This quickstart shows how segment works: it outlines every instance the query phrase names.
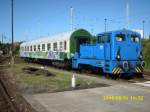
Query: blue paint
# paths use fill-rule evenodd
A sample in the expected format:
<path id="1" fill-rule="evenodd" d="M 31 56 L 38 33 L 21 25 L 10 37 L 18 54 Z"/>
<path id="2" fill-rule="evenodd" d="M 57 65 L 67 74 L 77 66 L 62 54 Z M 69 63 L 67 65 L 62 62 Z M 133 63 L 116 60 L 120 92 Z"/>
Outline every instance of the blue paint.
<path id="1" fill-rule="evenodd" d="M 110 73 L 111 75 L 113 70 L 116 66 L 117 67 L 121 68 L 121 73 L 128 73 L 130 74 L 135 72 L 135 69 L 138 65 L 139 67 L 142 60 L 139 59 L 141 50 L 141 38 L 140 34 L 137 33 L 132 31 L 123 29 L 123 30 L 114 31 L 103 33 L 97 35 L 97 40 L 96 44 L 86 44 L 80 45 L 80 52 L 76 53 L 73 59 L 72 60 L 72 67 L 76 69 L 77 69 L 81 66 L 79 65 L 87 65 L 92 67 L 90 68 L 99 67 L 97 68 L 102 68 L 105 73 Z M 137 42 L 131 41 L 131 35 L 134 36 L 139 37 L 139 42 Z M 126 60 L 129 66 L 128 68 L 124 68 L 123 65 L 123 64 Z M 119 41 L 120 37 L 120 35 L 124 37 L 123 39 L 124 39 L 123 41 Z M 119 39 L 117 41 L 117 35 L 119 35 Z M 117 58 L 118 57 L 120 58 Z"/>

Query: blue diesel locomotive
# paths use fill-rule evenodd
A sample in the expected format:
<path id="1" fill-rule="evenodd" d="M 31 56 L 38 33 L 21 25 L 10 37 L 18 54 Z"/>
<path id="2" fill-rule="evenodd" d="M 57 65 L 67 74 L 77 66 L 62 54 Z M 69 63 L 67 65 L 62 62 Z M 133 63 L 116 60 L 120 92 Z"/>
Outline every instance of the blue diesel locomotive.
<path id="1" fill-rule="evenodd" d="M 72 60 L 72 68 L 77 69 L 87 68 L 87 67 L 91 69 L 97 69 L 102 71 L 105 73 L 117 75 L 121 74 L 125 74 L 130 75 L 138 73 L 138 74 L 142 74 L 143 70 L 144 64 L 142 53 L 141 42 L 141 37 L 139 33 L 124 29 L 123 30 L 113 31 L 101 33 L 96 36 L 96 43 L 94 44 L 84 44 L 80 45 L 80 49 L 79 52 L 76 52 Z"/>

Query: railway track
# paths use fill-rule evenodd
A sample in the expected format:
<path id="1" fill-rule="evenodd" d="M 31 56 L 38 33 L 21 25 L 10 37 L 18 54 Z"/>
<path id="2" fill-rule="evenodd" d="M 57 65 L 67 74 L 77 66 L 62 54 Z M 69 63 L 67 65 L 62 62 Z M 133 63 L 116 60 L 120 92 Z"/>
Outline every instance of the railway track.
<path id="1" fill-rule="evenodd" d="M 26 102 L 22 96 L 17 90 L 15 86 L 14 81 L 12 81 L 12 79 L 11 75 L 6 72 L 8 71 L 5 71 L 5 67 L 8 67 L 9 63 L 9 57 L 1 57 L 0 55 L 0 112 L 36 112 L 31 106 L 31 105 L 27 103 L 29 102 Z"/>
<path id="2" fill-rule="evenodd" d="M 1 63 L 0 70 L 0 104 L 1 104 L 0 108 L 0 112 L 19 112 L 19 110 L 16 105 L 10 91 L 9 92 L 8 86 L 7 79 L 4 72 L 3 73 L 3 68 L 5 67 L 4 63 L 6 63 L 8 61 L 9 57 L 2 57 L 1 55 L 0 60 L 0 65 Z"/>
<path id="3" fill-rule="evenodd" d="M 16 107 L 16 103 L 15 103 L 13 98 L 8 90 L 6 85 L 2 79 L 0 79 L 0 90 L 1 98 L 1 102 L 3 105 L 3 107 L 1 107 L 3 111 L 1 112 L 6 112 L 4 111 L 9 112 L 19 112 L 19 110 L 17 106 Z"/>
<path id="4" fill-rule="evenodd" d="M 150 76 L 150 71 L 146 70 L 144 72 L 144 76 Z"/>
<path id="5" fill-rule="evenodd" d="M 100 76 L 99 74 L 103 74 L 101 76 L 104 76 L 107 78 L 120 79 L 131 79 L 137 81 L 135 80 L 143 81 L 150 80 L 150 71 L 147 70 L 143 72 L 143 77 L 141 76 L 135 76 L 134 78 L 132 77 L 125 77 L 127 76 L 123 77 L 125 76 L 117 77 L 111 77 L 107 74 L 100 73 L 97 71 L 93 71 L 86 69 L 81 70 L 77 71 L 76 70 L 68 69 L 60 67 L 55 66 L 53 65 L 49 65 L 45 63 L 35 62 L 31 62 L 34 63 L 47 67 L 49 67 L 60 70 L 63 72 L 64 71 L 65 73 L 65 71 L 73 73 L 76 73 L 80 75 L 84 75 L 93 76 L 99 78 Z"/>

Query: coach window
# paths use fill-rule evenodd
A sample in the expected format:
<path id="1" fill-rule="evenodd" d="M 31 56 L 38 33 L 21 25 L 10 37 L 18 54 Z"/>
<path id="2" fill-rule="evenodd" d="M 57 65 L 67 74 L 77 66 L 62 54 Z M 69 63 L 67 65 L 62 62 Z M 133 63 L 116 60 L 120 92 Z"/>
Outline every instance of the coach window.
<path id="1" fill-rule="evenodd" d="M 47 45 L 47 49 L 48 51 L 51 50 L 51 44 L 49 42 Z"/>
<path id="2" fill-rule="evenodd" d="M 60 47 L 60 51 L 64 50 L 63 49 L 63 42 L 60 42 L 60 46 L 58 47 Z"/>
<path id="3" fill-rule="evenodd" d="M 21 46 L 20 51 L 23 51 L 23 47 L 22 48 Z"/>
<path id="4" fill-rule="evenodd" d="M 45 51 L 45 44 L 42 44 L 42 51 Z"/>
<path id="5" fill-rule="evenodd" d="M 29 51 L 29 46 L 27 46 L 27 51 Z"/>
<path id="6" fill-rule="evenodd" d="M 116 36 L 116 40 L 119 41 L 124 41 L 125 39 L 125 34 L 117 34 Z"/>
<path id="7" fill-rule="evenodd" d="M 40 51 L 40 45 L 38 45 L 38 51 Z"/>
<path id="8" fill-rule="evenodd" d="M 30 51 L 32 51 L 32 46 L 30 46 Z"/>
<path id="9" fill-rule="evenodd" d="M 36 45 L 34 45 L 34 51 L 36 51 Z"/>
<path id="10" fill-rule="evenodd" d="M 24 47 L 21 47 L 21 51 L 24 51 Z"/>
<path id="11" fill-rule="evenodd" d="M 64 41 L 64 50 L 68 49 L 67 48 L 67 43 L 68 42 Z"/>
<path id="12" fill-rule="evenodd" d="M 54 43 L 53 44 L 53 51 L 57 51 L 57 42 L 56 42 Z"/>
<path id="13" fill-rule="evenodd" d="M 139 42 L 140 40 L 140 38 L 139 37 L 135 35 L 131 35 L 131 41 L 135 42 Z"/>

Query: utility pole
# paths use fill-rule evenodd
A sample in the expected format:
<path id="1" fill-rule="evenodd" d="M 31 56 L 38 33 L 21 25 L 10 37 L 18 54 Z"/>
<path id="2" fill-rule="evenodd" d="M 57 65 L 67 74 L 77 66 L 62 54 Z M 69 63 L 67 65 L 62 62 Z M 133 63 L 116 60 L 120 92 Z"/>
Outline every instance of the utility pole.
<path id="1" fill-rule="evenodd" d="M 13 23 L 14 22 L 13 19 L 13 12 L 14 14 L 13 9 L 13 0 L 12 1 L 12 7 L 11 5 L 12 9 L 11 21 L 12 27 L 12 39 L 11 52 L 11 64 L 14 64 L 14 36 Z"/>
<path id="2" fill-rule="evenodd" d="M 145 33 L 144 29 L 145 30 L 144 26 L 145 22 L 145 20 L 142 21 L 143 25 L 143 40 L 145 35 L 144 33 Z"/>
<path id="3" fill-rule="evenodd" d="M 129 8 L 129 4 L 127 0 L 126 7 L 126 28 L 129 29 L 130 21 L 129 14 L 130 16 L 129 10 L 130 6 Z"/>
<path id="4" fill-rule="evenodd" d="M 1 38 L 2 38 L 1 42 L 3 45 L 3 37 L 4 37 L 2 33 Z"/>
<path id="5" fill-rule="evenodd" d="M 71 30 L 72 32 L 74 28 L 73 25 L 73 7 L 70 7 L 70 20 Z"/>
<path id="6" fill-rule="evenodd" d="M 107 20 L 106 18 L 104 19 L 105 23 L 105 31 L 106 33 L 106 28 Z"/>

